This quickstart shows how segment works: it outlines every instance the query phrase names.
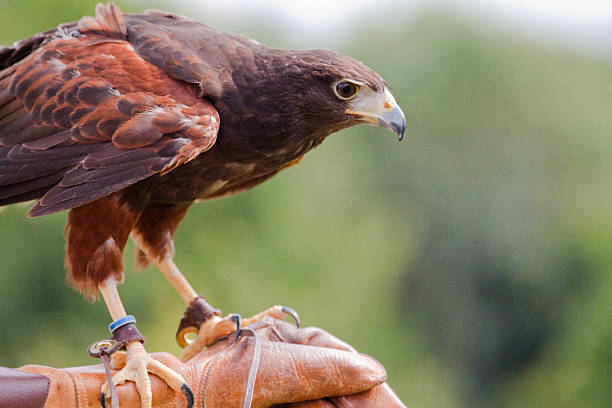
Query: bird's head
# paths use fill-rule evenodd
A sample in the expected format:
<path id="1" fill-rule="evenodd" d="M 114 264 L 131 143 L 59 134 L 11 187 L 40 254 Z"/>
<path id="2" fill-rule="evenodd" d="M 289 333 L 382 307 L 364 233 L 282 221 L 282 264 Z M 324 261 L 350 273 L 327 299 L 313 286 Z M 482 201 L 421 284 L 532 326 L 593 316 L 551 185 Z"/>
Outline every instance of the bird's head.
<path id="1" fill-rule="evenodd" d="M 389 89 L 385 87 L 383 91 L 375 90 L 370 86 L 357 80 L 347 78 L 343 78 L 334 83 L 332 87 L 335 95 L 340 101 L 344 102 L 346 107 L 344 113 L 351 116 L 360 123 L 365 123 L 389 129 L 396 133 L 400 142 L 403 138 L 406 126 L 406 120 L 403 112 L 395 100 Z"/>
<path id="2" fill-rule="evenodd" d="M 301 91 L 290 100 L 306 114 L 322 125 L 343 128 L 358 124 L 368 124 L 385 128 L 395 132 L 401 141 L 406 127 L 405 116 L 390 91 L 386 82 L 374 71 L 364 64 L 350 57 L 327 50 L 309 50 L 290 53 L 280 71 L 281 77 L 296 85 L 294 89 Z"/>
<path id="3" fill-rule="evenodd" d="M 254 60 L 254 65 L 259 69 L 250 71 L 246 77 L 241 69 L 236 70 L 232 76 L 233 82 L 239 92 L 228 94 L 227 102 L 233 104 L 232 109 L 235 113 L 237 103 L 245 104 L 244 112 L 259 112 L 245 119 L 241 130 L 255 132 L 256 128 L 265 129 L 268 135 L 259 140 L 282 139 L 288 137 L 292 139 L 314 137 L 313 145 L 320 143 L 326 136 L 336 131 L 358 124 L 366 124 L 383 127 L 396 133 L 400 141 L 403 137 L 406 126 L 405 117 L 384 80 L 373 70 L 355 59 L 327 50 L 288 51 L 265 48 Z M 269 134 L 270 129 L 280 129 L 282 136 Z"/>

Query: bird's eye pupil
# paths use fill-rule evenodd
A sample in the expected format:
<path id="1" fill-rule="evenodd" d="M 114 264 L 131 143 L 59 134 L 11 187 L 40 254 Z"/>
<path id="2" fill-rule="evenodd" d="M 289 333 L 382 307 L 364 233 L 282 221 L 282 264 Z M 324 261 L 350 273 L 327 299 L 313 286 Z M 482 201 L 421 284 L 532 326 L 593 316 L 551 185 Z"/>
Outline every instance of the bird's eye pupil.
<path id="1" fill-rule="evenodd" d="M 358 90 L 358 89 L 357 85 L 350 82 L 341 82 L 337 84 L 336 89 L 337 93 L 341 98 L 346 99 L 350 98 L 356 94 Z"/>

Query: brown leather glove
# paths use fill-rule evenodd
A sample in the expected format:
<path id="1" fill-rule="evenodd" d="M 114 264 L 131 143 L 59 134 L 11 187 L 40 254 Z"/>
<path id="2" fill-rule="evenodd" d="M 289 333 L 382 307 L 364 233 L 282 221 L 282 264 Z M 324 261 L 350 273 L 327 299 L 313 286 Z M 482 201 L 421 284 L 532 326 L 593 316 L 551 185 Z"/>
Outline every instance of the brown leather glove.
<path id="1" fill-rule="evenodd" d="M 333 407 L 349 407 L 362 408 L 377 407 L 406 408 L 385 383 L 386 375 L 383 367 L 371 357 L 358 353 L 347 344 L 318 328 L 299 328 L 281 321 L 267 318 L 259 324 L 254 325 L 234 343 L 233 337 L 220 341 L 184 363 L 168 353 L 154 353 L 154 357 L 183 376 L 193 391 L 195 398 L 195 407 L 222 408 L 242 407 L 246 395 L 250 392 L 247 382 L 255 380 L 252 390 L 252 407 L 328 408 Z M 46 376 L 51 382 L 44 407 L 99 407 L 100 389 L 106 378 L 103 366 L 99 365 L 61 369 L 32 365 L 21 367 L 20 371 Z M 184 394 L 175 392 L 155 376 L 151 376 L 154 406 L 185 408 L 187 403 Z M 16 394 L 14 401 L 24 400 L 26 405 L 9 404 L 13 408 L 41 406 L 34 396 L 25 399 L 17 379 L 7 383 L 0 370 L 0 406 L 9 401 L 10 393 Z M 128 383 L 117 387 L 121 408 L 140 408 L 140 398 L 133 383 Z M 118 370 L 125 362 L 125 353 L 114 353 L 111 366 Z M 254 377 L 252 363 L 259 353 L 259 364 Z M 47 381 L 41 381 L 43 392 Z M 37 383 L 31 378 L 29 384 Z M 37 405 L 27 405 L 28 401 Z"/>

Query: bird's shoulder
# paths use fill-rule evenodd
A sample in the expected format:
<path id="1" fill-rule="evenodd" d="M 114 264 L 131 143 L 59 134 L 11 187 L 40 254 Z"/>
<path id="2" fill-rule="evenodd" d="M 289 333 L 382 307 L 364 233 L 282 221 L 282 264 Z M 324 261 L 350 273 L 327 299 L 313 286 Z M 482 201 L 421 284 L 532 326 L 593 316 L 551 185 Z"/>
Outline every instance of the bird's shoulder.
<path id="1" fill-rule="evenodd" d="M 212 100 L 218 99 L 231 88 L 235 87 L 234 80 L 235 75 L 245 75 L 257 71 L 257 59 L 273 50 L 248 37 L 238 34 L 223 31 L 190 18 L 166 12 L 149 11 L 144 14 L 128 14 L 124 16 L 127 32 L 126 38 L 143 59 L 162 69 L 172 78 L 199 85 L 203 95 Z"/>

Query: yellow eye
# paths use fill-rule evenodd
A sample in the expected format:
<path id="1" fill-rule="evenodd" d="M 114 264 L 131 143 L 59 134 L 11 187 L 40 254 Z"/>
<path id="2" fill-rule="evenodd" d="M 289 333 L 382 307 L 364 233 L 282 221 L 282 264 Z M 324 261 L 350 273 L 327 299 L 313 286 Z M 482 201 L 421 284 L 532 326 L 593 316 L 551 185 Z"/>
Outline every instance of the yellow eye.
<path id="1" fill-rule="evenodd" d="M 351 82 L 346 81 L 342 81 L 337 83 L 334 89 L 336 94 L 339 98 L 344 100 L 348 100 L 354 97 L 358 93 L 359 87 L 358 85 Z"/>

